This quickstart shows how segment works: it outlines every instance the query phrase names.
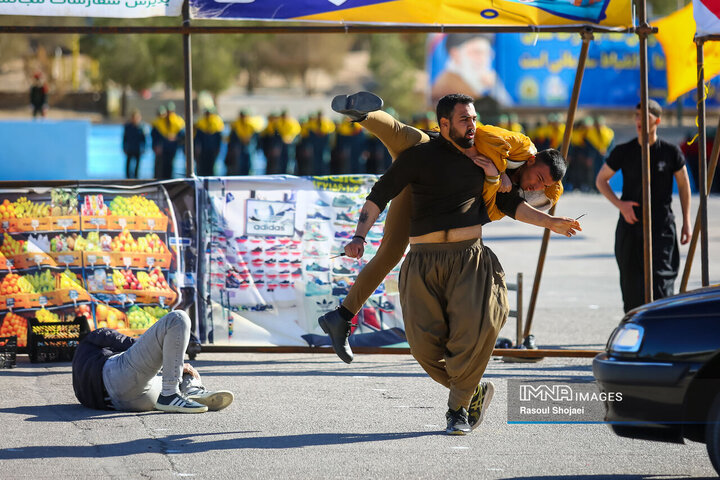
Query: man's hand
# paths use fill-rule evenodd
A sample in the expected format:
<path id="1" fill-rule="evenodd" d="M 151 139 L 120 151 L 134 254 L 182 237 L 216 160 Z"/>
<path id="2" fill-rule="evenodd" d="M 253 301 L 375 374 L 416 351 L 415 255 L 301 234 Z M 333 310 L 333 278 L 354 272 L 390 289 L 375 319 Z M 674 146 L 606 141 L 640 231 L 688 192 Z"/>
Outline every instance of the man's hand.
<path id="1" fill-rule="evenodd" d="M 681 230 L 681 237 L 680 241 L 683 245 L 687 244 L 690 240 L 691 237 L 690 226 L 688 223 L 683 222 L 683 224 Z"/>
<path id="2" fill-rule="evenodd" d="M 511 191 L 512 187 L 512 183 L 508 176 L 505 172 L 502 172 L 500 177 L 501 185 L 498 190 L 498 191 L 502 193 Z"/>
<path id="3" fill-rule="evenodd" d="M 548 226 L 549 229 L 556 233 L 569 237 L 571 237 L 577 233 L 577 232 L 582 230 L 578 221 L 572 218 L 566 217 L 551 217 L 550 223 Z"/>
<path id="4" fill-rule="evenodd" d="M 639 206 L 639 203 L 634 201 L 620 201 L 619 209 L 621 214 L 627 223 L 632 224 L 636 223 L 638 220 L 635 214 L 633 206 Z"/>
<path id="5" fill-rule="evenodd" d="M 189 374 L 193 376 L 194 378 L 199 380 L 200 377 L 198 372 L 188 363 L 184 363 L 183 366 L 183 374 Z"/>
<path id="6" fill-rule="evenodd" d="M 350 243 L 346 244 L 344 248 L 345 255 L 350 258 L 354 258 L 359 259 L 363 256 L 364 252 L 364 241 L 360 238 L 357 237 L 352 239 Z"/>
<path id="7" fill-rule="evenodd" d="M 500 174 L 493 161 L 479 153 L 475 152 L 471 158 L 475 164 L 484 170 L 486 176 L 494 177 Z"/>

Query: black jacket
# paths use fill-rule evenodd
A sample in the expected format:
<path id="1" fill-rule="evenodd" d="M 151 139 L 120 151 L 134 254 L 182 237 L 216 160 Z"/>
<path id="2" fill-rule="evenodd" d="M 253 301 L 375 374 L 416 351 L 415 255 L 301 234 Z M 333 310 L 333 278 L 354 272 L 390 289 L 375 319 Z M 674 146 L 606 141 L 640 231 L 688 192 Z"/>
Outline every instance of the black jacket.
<path id="1" fill-rule="evenodd" d="M 103 367 L 108 358 L 118 353 L 125 351 L 131 347 L 135 340 L 112 329 L 100 328 L 88 334 L 80 343 L 74 355 L 72 366 L 73 386 L 76 398 L 85 406 L 94 409 L 108 409 L 104 400 Z"/>

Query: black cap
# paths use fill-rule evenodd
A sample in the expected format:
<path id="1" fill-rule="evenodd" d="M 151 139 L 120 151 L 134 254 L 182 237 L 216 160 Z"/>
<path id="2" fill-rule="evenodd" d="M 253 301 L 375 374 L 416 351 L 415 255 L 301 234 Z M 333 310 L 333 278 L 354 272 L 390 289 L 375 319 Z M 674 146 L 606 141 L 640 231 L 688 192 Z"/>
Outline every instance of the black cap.
<path id="1" fill-rule="evenodd" d="M 648 112 L 657 118 L 660 118 L 662 114 L 662 108 L 658 102 L 652 99 L 648 99 Z M 641 103 L 636 104 L 636 109 L 641 109 Z"/>

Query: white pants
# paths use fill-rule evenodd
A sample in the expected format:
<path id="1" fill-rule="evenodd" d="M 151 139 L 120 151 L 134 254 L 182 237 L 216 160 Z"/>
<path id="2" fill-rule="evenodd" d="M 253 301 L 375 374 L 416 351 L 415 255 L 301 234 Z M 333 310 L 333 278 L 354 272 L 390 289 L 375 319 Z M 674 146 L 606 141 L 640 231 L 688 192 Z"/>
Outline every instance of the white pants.
<path id="1" fill-rule="evenodd" d="M 163 388 L 176 389 L 179 383 L 181 392 L 192 386 L 201 386 L 201 382 L 191 376 L 182 374 L 185 352 L 190 338 L 190 319 L 185 311 L 173 311 L 161 318 L 140 337 L 136 341 L 129 349 L 108 359 L 103 368 L 103 379 L 105 387 L 115 409 L 129 411 L 145 411 L 154 410 L 154 406 Z"/>

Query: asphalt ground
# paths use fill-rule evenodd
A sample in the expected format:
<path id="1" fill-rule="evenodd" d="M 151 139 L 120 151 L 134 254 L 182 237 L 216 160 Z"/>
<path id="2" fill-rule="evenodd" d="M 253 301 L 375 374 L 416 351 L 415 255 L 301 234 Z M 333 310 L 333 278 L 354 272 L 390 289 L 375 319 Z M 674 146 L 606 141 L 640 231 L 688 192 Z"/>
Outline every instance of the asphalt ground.
<path id="1" fill-rule="evenodd" d="M 93 411 L 80 406 L 73 396 L 70 363 L 30 364 L 22 354 L 15 369 L 0 370 L 0 479 L 103 479 L 248 478 L 279 479 L 372 478 L 413 479 L 436 478 L 603 479 L 660 479 L 716 477 L 702 443 L 670 444 L 619 438 L 604 424 L 508 424 L 508 380 L 592 381 L 591 359 L 547 358 L 538 363 L 506 363 L 494 357 L 485 374 L 496 385 L 496 393 L 483 424 L 470 435 L 455 438 L 444 434 L 447 391 L 429 379 L 409 355 L 358 355 L 352 365 L 345 365 L 332 354 L 203 353 L 194 362 L 208 388 L 233 390 L 236 401 L 225 410 L 195 415 Z M 576 217 L 584 212 L 583 233 L 574 239 L 551 238 L 533 328 L 540 347 L 601 348 L 622 315 L 616 268 L 612 252 L 616 214 L 599 195 L 567 194 L 559 204 L 557 214 Z M 507 220 L 485 228 L 485 243 L 497 253 L 509 277 L 524 272 L 527 304 L 542 232 Z M 718 283 L 718 226 L 710 222 L 710 279 Z M 720 201 L 710 199 L 710 212 L 720 209 Z M 699 270 L 694 268 L 691 286 L 699 284 Z M 514 327 L 508 324 L 503 333 L 514 336 Z"/>

